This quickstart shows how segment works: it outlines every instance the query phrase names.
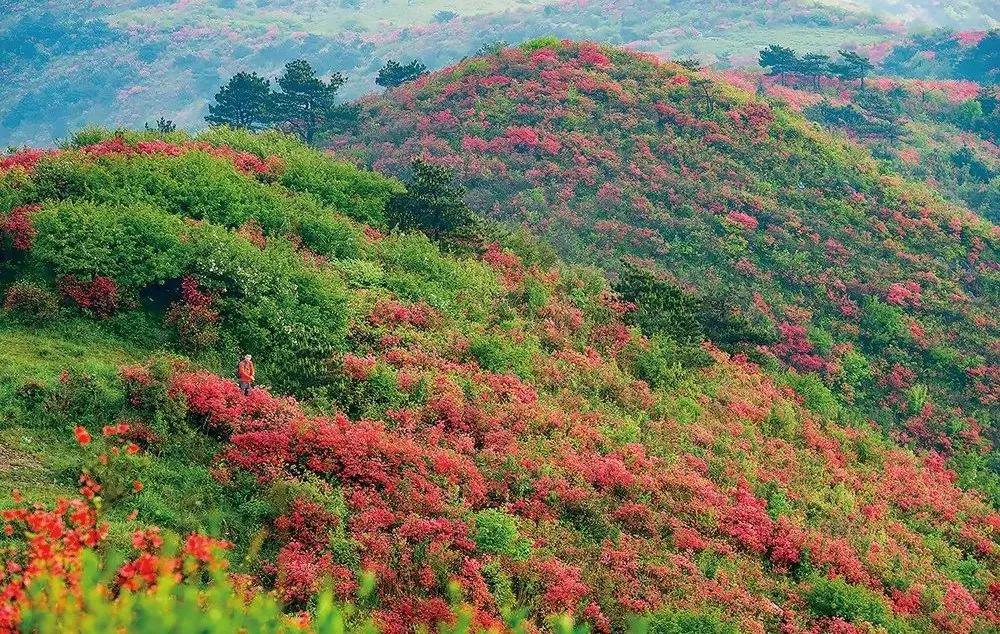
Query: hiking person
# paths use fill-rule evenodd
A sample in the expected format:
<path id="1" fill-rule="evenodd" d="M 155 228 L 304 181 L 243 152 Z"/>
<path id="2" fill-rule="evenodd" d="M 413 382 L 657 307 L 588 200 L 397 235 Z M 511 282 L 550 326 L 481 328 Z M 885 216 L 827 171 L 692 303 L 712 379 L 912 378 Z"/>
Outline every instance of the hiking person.
<path id="1" fill-rule="evenodd" d="M 239 363 L 237 369 L 237 376 L 241 390 L 244 396 L 248 395 L 255 380 L 255 369 L 251 355 L 246 354 Z"/>

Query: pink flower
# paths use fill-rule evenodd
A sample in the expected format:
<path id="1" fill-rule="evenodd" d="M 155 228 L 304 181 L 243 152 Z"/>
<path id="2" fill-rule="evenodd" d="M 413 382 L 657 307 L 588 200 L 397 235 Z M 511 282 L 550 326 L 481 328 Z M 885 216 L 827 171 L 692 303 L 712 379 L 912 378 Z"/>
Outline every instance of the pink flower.
<path id="1" fill-rule="evenodd" d="M 736 224 L 748 230 L 753 230 L 757 228 L 758 224 L 758 220 L 753 216 L 737 210 L 734 210 L 727 213 L 727 219 Z"/>

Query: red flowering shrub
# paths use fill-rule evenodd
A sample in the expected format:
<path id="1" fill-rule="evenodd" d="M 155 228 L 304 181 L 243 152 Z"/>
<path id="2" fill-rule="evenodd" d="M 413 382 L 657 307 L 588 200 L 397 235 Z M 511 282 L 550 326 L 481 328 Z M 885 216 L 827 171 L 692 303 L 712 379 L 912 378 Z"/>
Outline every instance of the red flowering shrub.
<path id="1" fill-rule="evenodd" d="M 790 365 L 807 372 L 816 372 L 826 370 L 827 362 L 820 356 L 815 353 L 814 347 L 807 337 L 805 328 L 785 322 L 779 325 L 778 329 L 782 340 L 772 348 L 773 352 L 780 357 L 788 361 Z"/>
<path id="2" fill-rule="evenodd" d="M 886 302 L 900 306 L 919 306 L 921 299 L 921 289 L 919 284 L 915 282 L 907 282 L 903 283 L 894 283 L 890 285 L 886 294 Z"/>
<path id="3" fill-rule="evenodd" d="M 41 209 L 41 205 L 28 205 L 15 208 L 5 215 L 0 215 L 0 233 L 4 234 L 15 251 L 26 251 L 30 250 L 37 233 L 31 221 L 31 214 Z"/>
<path id="4" fill-rule="evenodd" d="M 426 326 L 435 314 L 433 309 L 424 303 L 406 305 L 392 299 L 388 300 L 379 300 L 369 318 L 372 324 L 389 326 L 408 325 L 420 328 Z"/>
<path id="5" fill-rule="evenodd" d="M 343 356 L 342 365 L 344 373 L 353 380 L 360 381 L 366 380 L 375 367 L 377 361 L 372 357 L 359 357 L 352 354 L 347 354 Z"/>
<path id="6" fill-rule="evenodd" d="M 749 214 L 734 210 L 727 213 L 727 219 L 734 223 L 743 227 L 749 230 L 753 230 L 757 228 L 758 224 L 758 220 Z"/>
<path id="7" fill-rule="evenodd" d="M 488 245 L 482 259 L 501 274 L 504 284 L 509 288 L 517 288 L 525 278 L 524 268 L 523 264 L 517 256 L 511 252 L 501 248 L 499 244 L 494 242 Z"/>
<path id="8" fill-rule="evenodd" d="M 98 275 L 89 281 L 81 280 L 73 276 L 65 276 L 57 280 L 58 288 L 62 294 L 84 310 L 100 318 L 110 317 L 119 308 L 119 297 L 118 288 L 114 281 L 107 277 Z"/>
<path id="9" fill-rule="evenodd" d="M 732 505 L 725 513 L 720 521 L 719 528 L 724 534 L 733 538 L 744 547 L 760 555 L 766 552 L 772 541 L 774 526 L 773 522 L 767 512 L 767 506 L 765 501 L 755 497 L 744 482 L 738 486 L 732 501 Z"/>
<path id="10" fill-rule="evenodd" d="M 589 588 L 582 582 L 579 569 L 572 566 L 568 566 L 557 560 L 547 560 L 538 563 L 538 571 L 545 585 L 545 589 L 542 599 L 545 610 L 551 613 L 575 613 L 582 598 L 589 592 Z"/>
<path id="11" fill-rule="evenodd" d="M 240 171 L 254 175 L 278 175 L 283 169 L 283 163 L 279 157 L 270 157 L 262 159 L 248 152 L 239 151 L 223 145 L 215 145 L 200 141 L 187 141 L 177 144 L 157 139 L 142 141 L 132 144 L 121 137 L 115 136 L 94 144 L 84 146 L 79 150 L 85 155 L 91 157 L 146 155 L 179 156 L 188 152 L 197 151 L 228 160 Z"/>
<path id="12" fill-rule="evenodd" d="M 181 298 L 170 306 L 166 315 L 166 323 L 174 327 L 183 347 L 193 350 L 200 350 L 211 347 L 218 341 L 218 324 L 221 314 L 212 307 L 213 301 L 212 296 L 200 289 L 198 280 L 191 276 L 185 276 L 181 282 Z"/>
<path id="13" fill-rule="evenodd" d="M 0 157 L 0 173 L 17 168 L 30 172 L 41 158 L 51 154 L 51 152 L 39 149 L 28 148 Z"/>

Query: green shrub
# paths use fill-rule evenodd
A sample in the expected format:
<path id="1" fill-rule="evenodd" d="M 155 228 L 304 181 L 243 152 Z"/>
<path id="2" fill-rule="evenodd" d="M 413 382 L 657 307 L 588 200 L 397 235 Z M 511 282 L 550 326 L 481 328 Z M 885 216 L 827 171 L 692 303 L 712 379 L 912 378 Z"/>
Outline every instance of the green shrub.
<path id="1" fill-rule="evenodd" d="M 506 294 L 493 269 L 478 260 L 452 258 L 443 254 L 438 246 L 425 235 L 418 233 L 390 235 L 377 244 L 380 260 L 385 270 L 384 286 L 401 298 L 413 302 L 424 301 L 431 306 L 453 317 L 464 315 L 470 320 L 484 321 L 492 314 L 496 301 Z"/>
<path id="2" fill-rule="evenodd" d="M 782 402 L 773 406 L 762 426 L 762 430 L 766 435 L 791 440 L 795 435 L 798 429 L 798 418 L 795 409 L 791 403 L 787 402 Z"/>
<path id="3" fill-rule="evenodd" d="M 355 220 L 375 226 L 385 226 L 385 206 L 390 197 L 404 189 L 398 182 L 372 172 L 366 172 L 346 163 L 338 163 L 320 155 L 300 153 L 296 155 L 294 161 L 289 161 L 281 180 L 282 184 L 293 190 L 312 194 L 324 204 Z"/>
<path id="4" fill-rule="evenodd" d="M 866 301 L 861 319 L 862 334 L 877 344 L 886 345 L 893 343 L 905 335 L 905 317 L 903 311 L 896 307 L 885 303 L 873 297 Z"/>
<path id="5" fill-rule="evenodd" d="M 852 386 L 857 387 L 863 386 L 864 382 L 870 380 L 872 376 L 872 369 L 866 357 L 855 350 L 850 350 L 840 359 L 841 375 L 845 383 Z"/>
<path id="6" fill-rule="evenodd" d="M 550 294 L 547 288 L 535 278 L 530 277 L 525 279 L 522 285 L 522 294 L 521 301 L 529 310 L 533 314 L 537 314 L 548 302 Z"/>
<path id="7" fill-rule="evenodd" d="M 788 373 L 786 377 L 789 384 L 803 397 L 806 407 L 827 417 L 836 417 L 840 410 L 840 405 L 832 391 L 828 388 L 816 374 L 812 373 L 806 374 Z"/>
<path id="8" fill-rule="evenodd" d="M 361 249 L 362 239 L 360 230 L 353 224 L 344 219 L 327 214 L 310 214 L 302 217 L 299 222 L 298 229 L 303 242 L 312 250 L 319 254 L 338 259 L 352 259 L 358 257 Z"/>
<path id="9" fill-rule="evenodd" d="M 711 364 L 711 357 L 700 346 L 680 344 L 669 338 L 657 334 L 651 340 L 648 348 L 640 351 L 636 356 L 633 365 L 634 375 L 657 388 L 670 388 L 676 386 L 688 373 L 691 369 L 705 367 Z"/>
<path id="10" fill-rule="evenodd" d="M 91 202 L 64 201 L 46 206 L 32 218 L 38 233 L 31 258 L 51 269 L 56 275 L 73 275 L 88 278 L 98 275 L 108 276 L 121 286 L 137 289 L 178 277 L 187 265 L 187 249 L 181 240 L 185 230 L 183 221 L 148 205 L 136 204 L 126 207 L 95 204 Z"/>
<path id="11" fill-rule="evenodd" d="M 124 397 L 116 380 L 112 377 L 98 375 L 87 372 L 65 372 L 58 379 L 47 384 L 29 383 L 22 388 L 22 396 L 28 401 L 37 405 L 32 421 L 51 427 L 62 427 L 69 429 L 78 424 L 89 425 L 96 427 L 114 419 L 123 407 Z"/>
<path id="12" fill-rule="evenodd" d="M 470 352 L 484 369 L 498 374 L 512 373 L 522 378 L 531 378 L 533 371 L 533 357 L 539 351 L 537 343 L 531 340 L 527 340 L 522 343 L 516 343 L 509 336 L 497 335 L 486 335 L 481 337 L 474 339 L 470 346 Z"/>
<path id="13" fill-rule="evenodd" d="M 548 36 L 540 36 L 522 43 L 519 48 L 526 53 L 530 53 L 543 48 L 551 48 L 558 51 L 561 47 L 562 42 L 560 38 L 554 35 L 550 35 Z"/>
<path id="14" fill-rule="evenodd" d="M 301 143 L 294 137 L 272 130 L 257 134 L 220 127 L 199 133 L 198 139 L 250 152 L 262 158 L 277 156 L 285 160 L 279 183 L 292 191 L 310 194 L 321 203 L 355 220 L 376 226 L 385 226 L 384 208 L 386 203 L 393 194 L 402 191 L 402 185 L 397 181 L 374 172 L 362 170 L 352 164 L 333 160 L 328 156 Z"/>
<path id="15" fill-rule="evenodd" d="M 517 518 L 497 509 L 485 509 L 475 514 L 475 532 L 474 539 L 477 547 L 481 552 L 520 559 L 526 559 L 530 556 L 531 548 L 530 542 L 519 534 L 517 524 Z"/>
<path id="16" fill-rule="evenodd" d="M 717 611 L 698 612 L 686 610 L 657 611 L 648 618 L 648 634 L 739 634 L 737 626 L 725 620 L 721 613 Z"/>
<path id="17" fill-rule="evenodd" d="M 902 634 L 913 631 L 906 623 L 894 617 L 884 598 L 866 588 L 850 584 L 839 578 L 831 580 L 826 578 L 816 578 L 804 597 L 810 611 L 819 617 L 838 617 L 851 622 L 867 621 L 872 624 L 884 626 L 890 633 Z"/>
<path id="18" fill-rule="evenodd" d="M 767 345 L 779 341 L 778 331 L 767 315 L 756 309 L 744 309 L 737 306 L 729 299 L 709 296 L 701 299 L 698 316 L 705 337 L 723 349 L 729 351 L 734 351 L 755 345 Z"/>

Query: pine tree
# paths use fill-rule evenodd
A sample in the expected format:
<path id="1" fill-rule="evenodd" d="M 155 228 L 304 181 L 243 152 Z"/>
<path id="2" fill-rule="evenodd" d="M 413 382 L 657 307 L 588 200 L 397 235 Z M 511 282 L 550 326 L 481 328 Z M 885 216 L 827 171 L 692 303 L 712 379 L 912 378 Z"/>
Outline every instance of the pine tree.
<path id="1" fill-rule="evenodd" d="M 821 76 L 828 74 L 829 70 L 830 58 L 828 55 L 816 53 L 808 53 L 795 63 L 792 70 L 804 76 L 812 78 L 815 88 L 819 89 L 819 81 Z"/>
<path id="2" fill-rule="evenodd" d="M 692 89 L 700 94 L 708 114 L 713 113 L 713 101 L 711 93 L 714 87 L 713 83 L 709 78 L 699 76 L 691 80 L 690 84 Z"/>
<path id="3" fill-rule="evenodd" d="M 459 237 L 475 225 L 475 216 L 464 200 L 465 188 L 455 182 L 453 172 L 444 166 L 431 164 L 417 158 L 412 164 L 412 179 L 404 193 L 394 195 L 387 205 L 387 214 L 390 222 L 404 229 L 419 229 L 435 240 L 447 236 Z"/>
<path id="4" fill-rule="evenodd" d="M 231 78 L 227 84 L 221 87 L 215 98 L 215 103 L 209 105 L 209 115 L 205 117 L 207 122 L 214 125 L 227 125 L 231 127 L 256 131 L 268 126 L 270 122 L 269 109 L 272 93 L 269 80 L 252 73 L 240 72 Z"/>
<path id="5" fill-rule="evenodd" d="M 161 116 L 155 123 L 154 126 L 147 122 L 144 126 L 147 131 L 155 131 L 161 133 L 171 133 L 176 131 L 176 125 L 173 121 Z"/>
<path id="6" fill-rule="evenodd" d="M 395 87 L 415 79 L 428 73 L 426 66 L 417 60 L 413 59 L 410 63 L 403 65 L 394 60 L 389 60 L 384 67 L 380 70 L 376 79 L 376 84 L 383 87 L 388 88 Z"/>
<path id="7" fill-rule="evenodd" d="M 830 64 L 829 69 L 833 75 L 845 81 L 856 80 L 860 80 L 860 87 L 864 88 L 864 78 L 873 70 L 874 66 L 867 58 L 855 52 L 851 51 L 840 50 L 838 53 L 840 57 L 840 61 Z"/>
<path id="8" fill-rule="evenodd" d="M 676 284 L 630 262 L 625 262 L 618 280 L 614 285 L 614 289 L 624 301 L 635 304 L 635 310 L 629 314 L 629 320 L 648 336 L 661 335 L 679 343 L 691 345 L 700 342 L 703 338 L 703 329 L 699 319 L 700 303 L 698 298 L 686 292 Z"/>
<path id="9" fill-rule="evenodd" d="M 760 52 L 759 63 L 762 68 L 769 69 L 767 74 L 770 76 L 778 76 L 782 85 L 785 85 L 785 74 L 794 70 L 798 60 L 794 50 L 779 45 L 773 44 Z"/>
<path id="10" fill-rule="evenodd" d="M 299 59 L 288 63 L 282 76 L 278 78 L 277 83 L 281 90 L 273 94 L 271 113 L 278 126 L 296 134 L 307 144 L 313 145 L 321 133 L 338 131 L 351 120 L 351 108 L 337 107 L 336 100 L 337 92 L 346 79 L 339 73 L 333 74 L 329 80 L 325 82 L 317 76 L 315 70 L 307 61 Z"/>

